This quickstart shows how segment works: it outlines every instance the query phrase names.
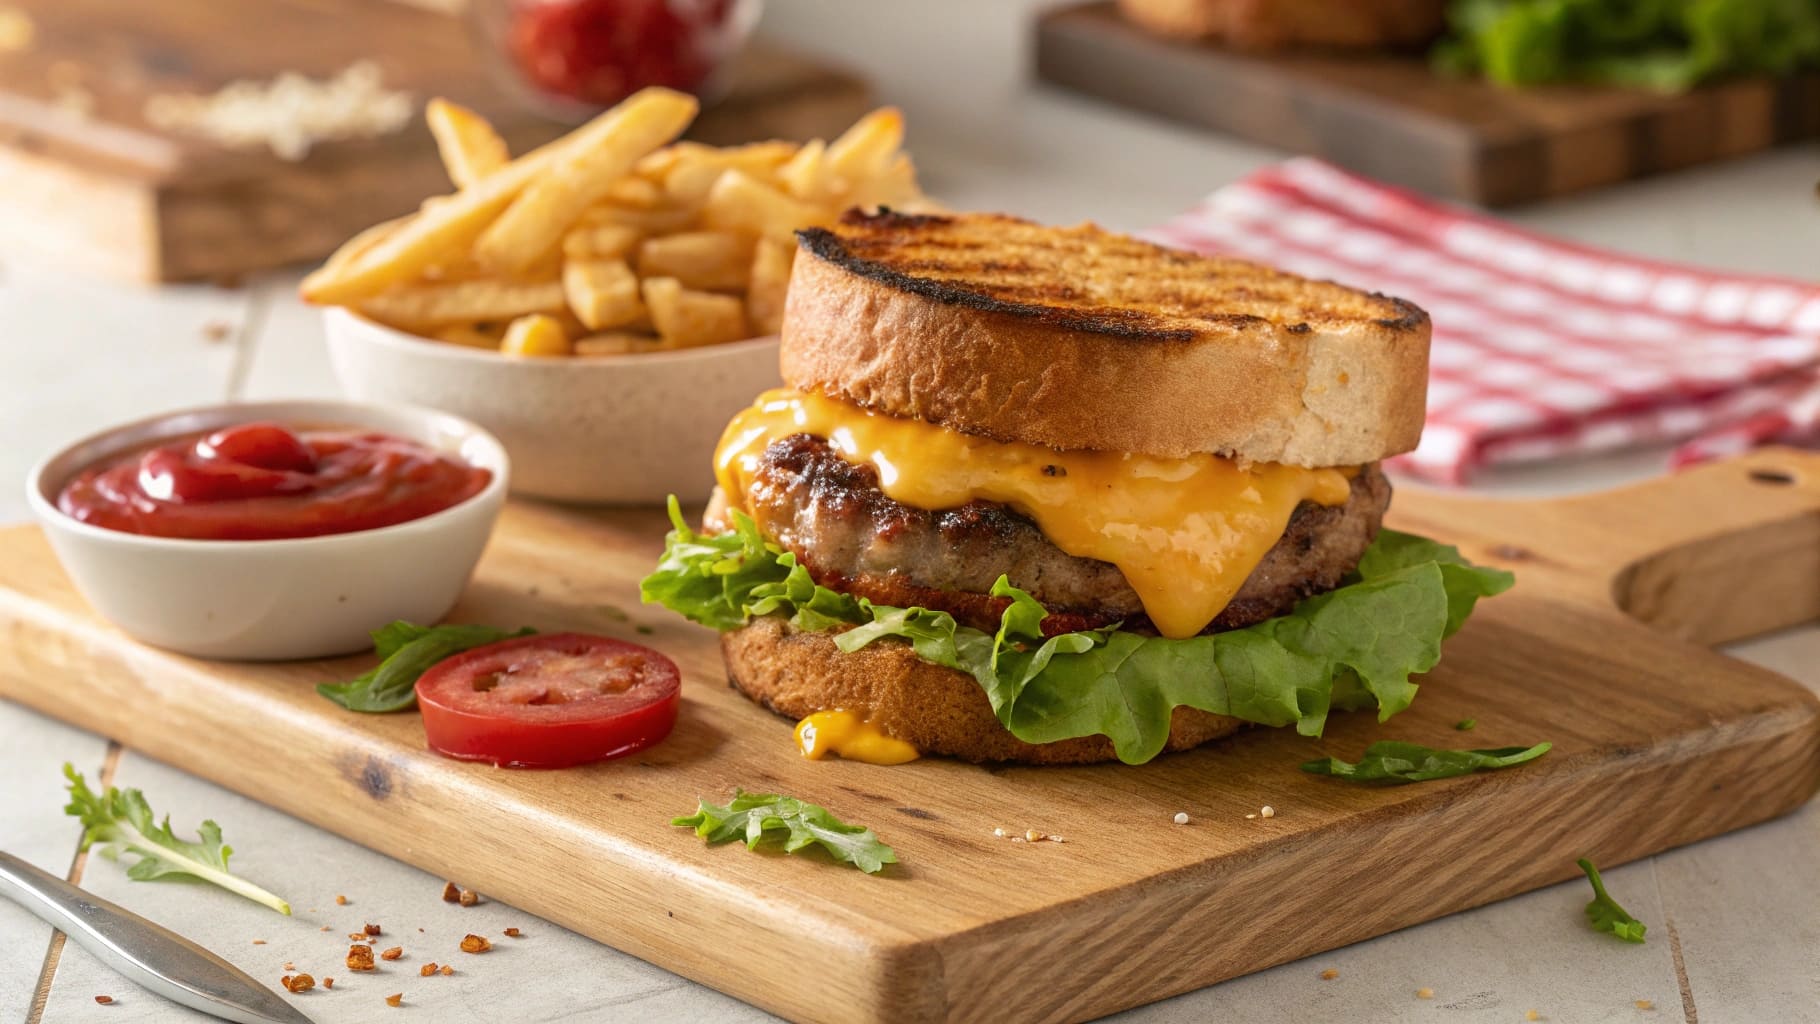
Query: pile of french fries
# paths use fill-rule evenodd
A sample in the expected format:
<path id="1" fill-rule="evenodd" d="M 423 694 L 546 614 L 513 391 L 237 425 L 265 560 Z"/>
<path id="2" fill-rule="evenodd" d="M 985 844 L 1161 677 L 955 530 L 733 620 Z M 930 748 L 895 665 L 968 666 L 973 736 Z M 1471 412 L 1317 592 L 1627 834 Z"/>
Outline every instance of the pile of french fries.
<path id="1" fill-rule="evenodd" d="M 375 226 L 351 239 L 302 282 L 301 295 L 312 303 L 350 307 L 370 319 L 428 338 L 520 356 L 613 355 L 710 345 L 777 332 L 800 228 L 830 224 L 849 206 L 916 208 L 924 203 L 909 156 L 901 152 L 903 119 L 896 109 L 875 110 L 831 143 L 762 142 L 728 149 L 675 141 L 697 114 L 696 100 L 679 92 L 654 88 L 641 91 L 562 138 L 514 159 L 493 127 L 476 113 L 439 98 L 428 105 L 427 118 L 455 192 L 427 200 L 416 213 Z"/>

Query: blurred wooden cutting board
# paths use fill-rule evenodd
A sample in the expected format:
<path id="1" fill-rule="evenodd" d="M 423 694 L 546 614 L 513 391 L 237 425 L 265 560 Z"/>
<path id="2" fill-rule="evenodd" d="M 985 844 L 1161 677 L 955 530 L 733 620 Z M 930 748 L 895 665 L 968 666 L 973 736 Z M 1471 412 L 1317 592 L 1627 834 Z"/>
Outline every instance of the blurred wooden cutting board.
<path id="1" fill-rule="evenodd" d="M 9 254 L 25 252 L 104 274 L 146 281 L 217 277 L 321 257 L 360 228 L 412 209 L 423 197 L 449 188 L 420 115 L 422 102 L 441 94 L 489 116 L 517 151 L 560 134 L 564 127 L 520 110 L 490 77 L 465 20 L 402 4 L 341 0 L 9 0 L 33 25 L 29 43 L 0 56 L 0 245 Z M 409 91 L 417 110 L 401 131 L 377 139 L 319 143 L 302 162 L 286 162 L 264 149 L 238 151 L 153 128 L 143 111 L 154 94 L 208 94 L 237 79 L 268 80 L 287 70 L 325 80 L 362 58 L 379 64 L 386 89 Z M 836 135 L 872 105 L 866 81 L 846 71 L 754 44 L 736 67 L 727 99 L 701 116 L 690 136 L 713 143 Z"/>
<path id="2" fill-rule="evenodd" d="M 1037 29 L 1037 69 L 1042 78 L 1116 103 L 1297 153 L 1311 154 L 1363 174 L 1437 196 L 1498 206 L 1547 198 L 1761 150 L 1790 141 L 1820 137 L 1820 72 L 1780 80 L 1748 79 L 1712 85 L 1679 95 L 1611 88 L 1564 87 L 1512 90 L 1477 81 L 1437 77 L 1421 55 L 1298 53 L 1255 57 L 1206 44 L 1159 39 L 1126 22 L 1110 0 L 1057 8 L 1041 16 Z"/>

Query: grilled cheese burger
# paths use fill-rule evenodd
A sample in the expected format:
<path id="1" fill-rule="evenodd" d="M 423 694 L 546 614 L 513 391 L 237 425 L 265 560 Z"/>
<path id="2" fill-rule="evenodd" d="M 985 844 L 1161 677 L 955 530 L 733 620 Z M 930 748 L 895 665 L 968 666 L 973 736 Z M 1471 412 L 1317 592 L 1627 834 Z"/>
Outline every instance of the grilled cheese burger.
<path id="1" fill-rule="evenodd" d="M 717 566 L 683 524 L 645 595 L 720 628 L 731 682 L 757 701 L 795 719 L 837 710 L 888 739 L 966 759 L 1072 762 L 1145 757 L 1223 736 L 1248 721 L 1319 726 L 1330 697 L 1253 699 L 1291 681 L 1239 679 L 1254 670 L 1229 658 L 1245 644 L 1247 665 L 1283 655 L 1347 705 L 1379 696 L 1340 656 L 1322 668 L 1304 635 L 1274 624 L 1357 577 L 1391 497 L 1379 460 L 1414 447 L 1422 423 L 1430 324 L 1410 304 L 1243 263 L 1166 249 L 1087 226 L 1059 230 L 995 215 L 851 214 L 833 228 L 802 231 L 782 327 L 783 388 L 765 394 L 728 424 L 715 464 L 719 488 L 704 529 L 727 544 Z M 722 573 L 720 591 L 695 587 L 694 573 Z"/>

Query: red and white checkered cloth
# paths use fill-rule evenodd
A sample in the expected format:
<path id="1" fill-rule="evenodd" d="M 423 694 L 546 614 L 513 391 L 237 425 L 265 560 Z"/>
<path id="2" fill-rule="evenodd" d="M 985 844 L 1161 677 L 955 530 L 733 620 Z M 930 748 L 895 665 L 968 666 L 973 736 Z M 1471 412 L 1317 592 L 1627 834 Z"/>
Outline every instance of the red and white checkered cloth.
<path id="1" fill-rule="evenodd" d="M 1820 443 L 1820 285 L 1762 276 L 1733 275 L 1640 259 L 1553 239 L 1355 176 L 1317 160 L 1301 157 L 1224 188 L 1146 237 L 1166 245 L 1230 254 L 1408 299 L 1430 312 L 1434 326 L 1427 424 L 1419 449 L 1392 463 L 1405 472 L 1456 483 L 1483 465 L 1541 460 L 1663 442 L 1680 442 L 1676 464 L 1729 454 L 1763 443 Z"/>

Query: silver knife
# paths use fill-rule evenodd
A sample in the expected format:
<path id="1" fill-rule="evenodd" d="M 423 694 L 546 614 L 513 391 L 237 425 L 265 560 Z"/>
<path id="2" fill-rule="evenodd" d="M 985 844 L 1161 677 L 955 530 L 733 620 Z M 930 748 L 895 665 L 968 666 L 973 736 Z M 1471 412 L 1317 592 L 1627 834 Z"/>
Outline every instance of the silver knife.
<path id="1" fill-rule="evenodd" d="M 218 956 L 163 927 L 94 895 L 0 850 L 0 892 L 26 908 L 134 983 L 163 997 L 226 1020 L 250 1024 L 313 1024 L 308 1018 L 280 996 Z"/>

